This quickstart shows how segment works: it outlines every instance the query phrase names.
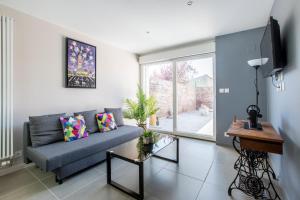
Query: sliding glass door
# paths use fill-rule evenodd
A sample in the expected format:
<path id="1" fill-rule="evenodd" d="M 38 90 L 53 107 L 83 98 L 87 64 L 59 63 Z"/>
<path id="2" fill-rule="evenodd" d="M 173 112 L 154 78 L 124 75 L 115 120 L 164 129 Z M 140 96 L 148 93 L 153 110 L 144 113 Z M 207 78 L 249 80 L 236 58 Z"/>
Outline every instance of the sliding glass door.
<path id="1" fill-rule="evenodd" d="M 159 110 L 156 114 L 155 119 L 150 119 L 148 125 L 149 123 L 150 128 L 154 129 L 158 129 L 162 131 L 173 132 L 173 73 L 173 66 L 172 62 L 166 62 L 164 63 L 157 63 L 144 66 L 144 89 L 147 96 L 152 96 L 156 99 Z"/>
<path id="2" fill-rule="evenodd" d="M 215 103 L 214 86 L 214 57 L 213 53 L 208 55 L 190 57 L 171 60 L 163 63 L 156 63 L 143 66 L 143 83 L 146 93 L 155 97 L 158 103 L 159 111 L 157 114 L 155 123 L 150 118 L 150 124 L 149 128 L 167 132 L 172 132 L 175 134 L 184 136 L 214 140 L 214 107 Z"/>
<path id="3" fill-rule="evenodd" d="M 173 130 L 185 136 L 200 137 L 204 137 L 213 138 L 214 134 L 213 135 L 214 113 L 213 115 L 214 107 L 214 78 L 213 74 L 214 68 L 214 59 L 212 55 L 207 57 L 193 57 L 185 59 L 181 59 L 175 62 L 176 66 L 176 84 L 177 106 L 176 128 L 177 129 Z"/>

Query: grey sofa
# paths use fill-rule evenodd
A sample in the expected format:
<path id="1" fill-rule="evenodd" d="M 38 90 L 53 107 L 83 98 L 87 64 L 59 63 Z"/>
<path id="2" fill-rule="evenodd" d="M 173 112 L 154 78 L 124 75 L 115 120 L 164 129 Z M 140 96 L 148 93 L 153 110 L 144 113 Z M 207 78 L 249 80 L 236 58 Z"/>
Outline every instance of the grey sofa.
<path id="1" fill-rule="evenodd" d="M 64 178 L 102 161 L 106 160 L 106 150 L 120 144 L 139 137 L 144 130 L 138 127 L 125 125 L 118 127 L 118 129 L 103 133 L 95 133 L 91 134 L 86 138 L 80 139 L 70 142 L 59 141 L 49 144 L 36 147 L 32 147 L 30 132 L 30 126 L 29 122 L 25 122 L 24 125 L 23 146 L 24 162 L 26 163 L 33 162 L 41 169 L 45 171 L 53 171 L 56 175 L 56 181 L 61 184 Z"/>

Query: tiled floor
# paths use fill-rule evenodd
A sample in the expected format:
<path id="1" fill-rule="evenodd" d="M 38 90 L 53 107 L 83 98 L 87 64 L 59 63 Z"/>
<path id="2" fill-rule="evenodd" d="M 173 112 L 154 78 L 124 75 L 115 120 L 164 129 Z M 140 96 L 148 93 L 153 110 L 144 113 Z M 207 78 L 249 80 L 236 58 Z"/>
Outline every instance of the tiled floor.
<path id="1" fill-rule="evenodd" d="M 214 143 L 196 140 L 180 138 L 180 164 L 178 165 L 157 159 L 158 158 L 152 158 L 145 163 L 145 199 L 150 200 L 224 200 L 228 199 L 245 200 L 253 199 L 237 191 L 233 191 L 233 197 L 227 196 L 227 189 L 235 174 L 232 166 L 237 157 L 233 149 L 224 147 L 216 146 Z M 56 184 L 52 173 L 44 173 L 34 166 L 29 167 L 23 170 L 4 176 L 0 177 L 0 200 L 30 199 L 35 200 L 57 200 L 61 199 L 72 200 L 92 199 L 99 200 L 128 200 L 132 198 L 106 184 L 106 163 L 102 163 L 83 172 L 69 178 L 61 185 Z M 137 190 L 138 172 L 136 167 L 117 159 L 113 159 L 113 179 L 118 182 L 132 189 Z M 174 156 L 175 146 L 171 146 L 162 152 L 165 156 Z"/>
<path id="2" fill-rule="evenodd" d="M 196 110 L 198 111 L 185 112 L 179 113 L 177 116 L 177 130 L 179 131 L 196 133 L 197 134 L 204 135 L 213 136 L 213 112 L 209 112 L 203 115 L 200 111 Z M 154 129 L 169 131 L 172 132 L 173 128 L 173 118 L 171 117 L 163 117 L 159 118 L 159 126 L 157 127 L 150 127 Z M 201 129 L 205 127 L 204 131 Z"/>

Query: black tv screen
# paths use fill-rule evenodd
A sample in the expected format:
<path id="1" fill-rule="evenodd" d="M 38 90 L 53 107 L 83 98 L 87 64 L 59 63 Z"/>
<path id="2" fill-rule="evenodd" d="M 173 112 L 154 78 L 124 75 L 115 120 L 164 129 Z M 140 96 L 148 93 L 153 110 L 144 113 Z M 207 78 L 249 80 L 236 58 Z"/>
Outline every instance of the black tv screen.
<path id="1" fill-rule="evenodd" d="M 283 63 L 283 59 L 281 45 L 280 32 L 280 28 L 277 20 L 273 19 L 273 17 L 270 17 L 270 19 L 267 26 L 266 26 L 264 34 L 261 43 L 260 47 L 261 51 L 261 58 L 268 58 L 268 62 L 264 65 L 261 66 L 262 72 L 264 77 L 268 77 L 273 75 L 277 72 L 281 71 L 284 67 Z"/>

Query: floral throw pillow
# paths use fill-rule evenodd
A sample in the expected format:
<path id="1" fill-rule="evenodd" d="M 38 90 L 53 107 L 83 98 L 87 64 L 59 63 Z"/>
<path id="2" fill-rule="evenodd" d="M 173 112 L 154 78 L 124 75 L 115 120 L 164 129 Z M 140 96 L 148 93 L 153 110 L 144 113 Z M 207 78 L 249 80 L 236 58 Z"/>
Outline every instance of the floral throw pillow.
<path id="1" fill-rule="evenodd" d="M 88 137 L 88 133 L 86 130 L 85 120 L 84 119 L 82 115 L 80 115 L 73 117 L 74 116 L 64 117 L 60 117 L 60 120 L 63 128 L 64 136 L 64 140 L 67 142 L 73 141 L 78 139 Z"/>
<path id="2" fill-rule="evenodd" d="M 96 115 L 96 117 L 98 125 L 100 132 L 105 132 L 110 131 L 116 129 L 117 129 L 117 127 L 113 114 L 109 112 L 110 113 L 100 113 Z"/>

